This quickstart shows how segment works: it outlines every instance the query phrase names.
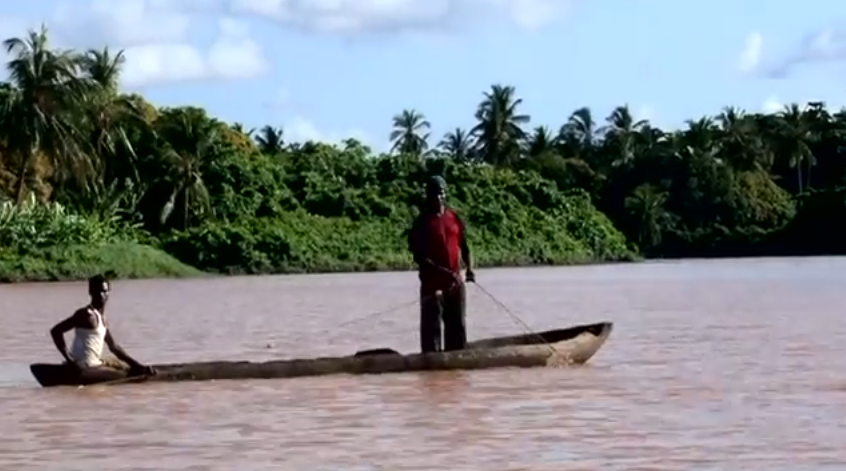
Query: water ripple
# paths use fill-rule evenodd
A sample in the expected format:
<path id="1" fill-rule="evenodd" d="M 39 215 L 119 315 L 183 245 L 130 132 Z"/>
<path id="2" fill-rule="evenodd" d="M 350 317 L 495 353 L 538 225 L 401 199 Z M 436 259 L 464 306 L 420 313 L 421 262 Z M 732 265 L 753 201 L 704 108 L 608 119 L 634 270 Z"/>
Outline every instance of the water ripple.
<path id="1" fill-rule="evenodd" d="M 229 381 L 113 387 L 39 389 L 31 378 L 26 364 L 59 359 L 46 334 L 51 325 L 85 301 L 83 284 L 0 286 L 0 302 L 5 336 L 0 355 L 0 401 L 7 416 L 0 431 L 0 468 L 20 470 L 294 470 L 596 470 L 846 470 L 846 434 L 841 424 L 846 411 L 846 328 L 840 320 L 846 294 L 834 273 L 844 273 L 845 259 L 824 259 L 654 263 L 630 266 L 488 270 L 479 273 L 480 282 L 538 330 L 606 319 L 617 323 L 614 334 L 592 363 L 577 368 L 448 372 L 357 377 L 344 376 L 273 381 Z M 350 353 L 358 349 L 384 346 L 409 351 L 417 347 L 414 274 L 385 274 L 231 278 L 206 280 L 116 282 L 110 316 L 115 335 L 133 355 L 146 362 L 224 359 L 263 359 Z M 485 294 L 471 288 L 468 324 L 473 338 L 521 331 Z M 368 322 L 351 323 L 372 312 L 405 303 L 405 307 Z"/>

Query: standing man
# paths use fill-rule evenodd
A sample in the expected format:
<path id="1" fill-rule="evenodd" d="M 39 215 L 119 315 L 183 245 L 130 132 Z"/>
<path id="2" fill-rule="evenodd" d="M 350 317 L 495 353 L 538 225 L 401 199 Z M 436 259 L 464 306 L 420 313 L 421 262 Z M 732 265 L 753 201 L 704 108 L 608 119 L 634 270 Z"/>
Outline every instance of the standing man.
<path id="1" fill-rule="evenodd" d="M 420 324 L 421 353 L 460 350 L 466 348 L 467 340 L 465 320 L 466 290 L 459 263 L 463 261 L 466 267 L 466 281 L 475 282 L 470 251 L 466 239 L 465 223 L 455 212 L 445 204 L 446 182 L 441 176 L 432 176 L 426 184 L 426 200 L 420 215 L 415 219 L 409 233 L 408 244 L 419 270 L 421 319 Z M 443 322 L 443 349 L 441 337 L 441 322 Z"/>

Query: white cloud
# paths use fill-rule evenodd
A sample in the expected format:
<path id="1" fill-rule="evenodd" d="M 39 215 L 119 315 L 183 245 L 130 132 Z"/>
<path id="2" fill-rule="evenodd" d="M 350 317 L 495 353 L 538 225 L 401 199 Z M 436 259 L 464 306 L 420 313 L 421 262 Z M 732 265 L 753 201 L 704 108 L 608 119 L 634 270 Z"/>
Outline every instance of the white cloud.
<path id="1" fill-rule="evenodd" d="M 232 0 L 232 11 L 262 16 L 283 24 L 323 33 L 352 33 L 368 30 L 386 30 L 421 27 L 439 23 L 448 15 L 450 8 L 449 0 L 279 0 Z"/>
<path id="2" fill-rule="evenodd" d="M 763 46 L 763 36 L 755 31 L 747 36 L 744 48 L 740 55 L 738 62 L 738 67 L 741 72 L 746 73 L 753 72 L 760 64 Z"/>
<path id="3" fill-rule="evenodd" d="M 212 76 L 230 79 L 241 79 L 254 77 L 262 75 L 269 70 L 269 64 L 264 55 L 260 45 L 249 36 L 249 29 L 246 23 L 225 19 L 220 22 L 221 34 L 212 46 L 208 56 L 208 65 Z"/>
<path id="4" fill-rule="evenodd" d="M 262 75 L 268 71 L 269 65 L 259 45 L 247 35 L 248 29 L 246 25 L 232 20 L 225 19 L 220 21 L 218 37 L 206 53 L 190 43 L 174 43 L 154 44 L 129 48 L 125 52 L 127 59 L 123 76 L 124 84 L 129 87 L 140 87 L 187 81 L 217 79 L 229 80 L 246 79 Z"/>
<path id="5" fill-rule="evenodd" d="M 134 88 L 178 82 L 208 80 L 235 80 L 251 78 L 265 74 L 270 68 L 260 45 L 251 37 L 248 23 L 225 18 L 218 20 L 218 35 L 207 49 L 198 46 L 191 36 L 193 21 L 187 12 L 202 6 L 211 8 L 216 0 L 184 0 L 180 3 L 172 3 L 165 0 L 122 0 L 116 3 L 103 0 L 92 0 L 61 4 L 57 8 L 52 21 L 45 22 L 53 45 L 78 49 L 101 48 L 106 45 L 114 52 L 123 48 L 126 59 L 123 76 L 123 85 Z M 7 18 L 0 19 L 0 32 L 7 37 L 24 35 L 28 28 L 39 28 L 41 20 L 29 18 Z"/>
<path id="6" fill-rule="evenodd" d="M 338 145 L 349 139 L 355 139 L 369 147 L 376 153 L 387 152 L 391 146 L 387 139 L 376 140 L 364 130 L 352 126 L 342 130 L 327 130 L 302 114 L 298 114 L 294 111 L 295 117 L 282 121 L 283 138 L 285 142 L 294 143 L 304 143 L 308 141 L 319 142 Z M 265 104 L 269 109 L 284 110 L 289 113 L 297 108 L 290 102 L 290 95 L 287 89 L 280 89 L 275 97 Z"/>
<path id="7" fill-rule="evenodd" d="M 315 123 L 301 116 L 297 116 L 290 120 L 282 126 L 285 141 L 290 142 L 302 142 L 311 141 L 331 143 L 340 143 L 349 138 L 354 138 L 368 145 L 373 145 L 369 136 L 363 130 L 356 128 L 350 128 L 341 132 L 326 132 L 319 129 Z"/>
<path id="8" fill-rule="evenodd" d="M 200 51 L 191 45 L 183 44 L 166 44 L 131 47 L 125 50 L 126 61 L 122 78 L 124 86 L 133 87 L 140 87 L 165 83 L 204 79 L 207 72 L 205 59 Z"/>
<path id="9" fill-rule="evenodd" d="M 646 120 L 651 121 L 655 119 L 655 112 L 653 108 L 649 105 L 642 105 L 632 117 L 636 120 Z"/>
<path id="10" fill-rule="evenodd" d="M 289 90 L 285 88 L 281 88 L 271 97 L 265 102 L 264 106 L 269 109 L 274 110 L 281 110 L 289 107 L 291 103 L 291 96 Z"/>
<path id="11" fill-rule="evenodd" d="M 776 113 L 782 110 L 784 105 L 780 101 L 777 97 L 773 96 L 765 100 L 762 106 L 762 111 L 765 113 Z"/>
<path id="12" fill-rule="evenodd" d="M 546 25 L 564 13 L 572 0 L 232 0 L 231 9 L 236 13 L 260 16 L 284 25 L 313 32 L 331 34 L 352 34 L 370 32 L 388 32 L 436 30 L 453 27 L 459 22 L 469 25 L 477 23 L 492 13 L 498 14 L 527 29 L 536 29 Z"/>
<path id="13" fill-rule="evenodd" d="M 56 32 L 61 40 L 71 43 L 76 47 L 102 47 L 103 43 L 123 48 L 164 43 L 180 43 L 187 40 L 192 22 L 189 15 L 168 7 L 161 2 L 153 0 L 123 0 L 119 1 L 93 0 L 88 2 L 77 1 L 60 5 L 53 17 Z"/>
<path id="14" fill-rule="evenodd" d="M 569 9 L 571 3 L 566 0 L 504 0 L 505 6 L 509 12 L 511 18 L 517 24 L 527 30 L 537 30 L 546 26 L 557 18 L 562 17 Z"/>
<path id="15" fill-rule="evenodd" d="M 122 85 L 134 88 L 179 82 L 209 80 L 235 80 L 251 78 L 262 75 L 269 70 L 269 65 L 259 44 L 251 38 L 248 25 L 244 22 L 225 18 L 218 21 L 218 35 L 207 49 L 199 47 L 191 36 L 193 21 L 187 12 L 202 6 L 211 7 L 216 0 L 184 0 L 180 3 L 172 3 L 165 0 L 122 0 L 118 3 L 103 0 L 59 4 L 51 21 L 45 21 L 53 46 L 80 49 L 99 49 L 107 45 L 114 52 L 123 48 L 126 59 L 122 80 Z M 0 32 L 7 37 L 24 35 L 28 28 L 38 29 L 42 20 L 27 18 L 6 18 L 0 20 Z"/>
<path id="16" fill-rule="evenodd" d="M 829 63 L 843 62 L 846 58 L 846 30 L 839 28 L 824 28 L 807 35 L 801 40 L 797 49 L 791 54 L 785 56 L 778 62 L 768 68 L 766 76 L 777 79 L 786 78 L 802 66 L 813 64 L 819 65 Z"/>

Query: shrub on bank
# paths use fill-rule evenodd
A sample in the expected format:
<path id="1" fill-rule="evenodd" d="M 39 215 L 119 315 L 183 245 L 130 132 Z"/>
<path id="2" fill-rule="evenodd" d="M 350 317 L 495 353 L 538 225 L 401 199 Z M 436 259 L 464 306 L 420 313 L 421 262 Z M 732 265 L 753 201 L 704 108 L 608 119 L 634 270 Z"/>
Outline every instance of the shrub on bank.
<path id="1" fill-rule="evenodd" d="M 186 265 L 158 249 L 137 243 L 133 238 L 138 229 L 122 222 L 117 218 L 101 218 L 70 213 L 59 203 L 41 204 L 32 198 L 21 205 L 15 205 L 10 202 L 0 203 L 0 282 L 29 281 L 48 281 L 84 279 L 96 273 L 114 272 L 119 278 L 141 278 L 171 276 L 200 276 L 202 272 Z"/>
<path id="2" fill-rule="evenodd" d="M 195 277 L 205 275 L 200 271 L 182 263 L 173 257 L 155 248 L 131 242 L 114 243 L 58 246 L 31 251 L 25 254 L 17 254 L 0 250 L 0 282 L 45 281 L 62 281 L 83 280 L 95 274 L 111 272 L 115 278 L 131 279 L 136 278 Z"/>
<path id="3" fill-rule="evenodd" d="M 132 240 L 133 227 L 122 223 L 117 217 L 109 218 L 100 218 L 71 213 L 61 203 L 38 203 L 32 193 L 29 199 L 22 204 L 15 204 L 10 201 L 0 202 L 0 250 L 7 253 L 26 254 L 58 245 L 95 244 Z"/>

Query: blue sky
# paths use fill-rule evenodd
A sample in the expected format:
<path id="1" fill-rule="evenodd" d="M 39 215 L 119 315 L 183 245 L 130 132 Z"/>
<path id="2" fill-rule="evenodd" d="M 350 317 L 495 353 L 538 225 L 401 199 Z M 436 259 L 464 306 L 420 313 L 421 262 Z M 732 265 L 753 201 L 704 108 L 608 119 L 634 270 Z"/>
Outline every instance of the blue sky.
<path id="1" fill-rule="evenodd" d="M 41 0 L 31 3 L 4 2 L 0 9 L 0 32 L 7 38 L 45 22 L 56 45 L 82 48 L 108 46 L 126 49 L 125 88 L 141 92 L 156 105 L 200 105 L 223 119 L 257 127 L 269 124 L 283 127 L 290 140 L 360 138 L 376 148 L 386 149 L 392 116 L 405 108 L 417 108 L 431 121 L 434 139 L 456 126 L 471 127 L 475 106 L 492 83 L 514 84 L 534 125 L 545 124 L 558 128 L 574 109 L 587 104 L 601 120 L 616 105 L 628 103 L 635 114 L 664 126 L 677 126 L 686 119 L 717 113 L 726 104 L 754 111 L 767 110 L 792 101 L 822 100 L 837 108 L 846 103 L 846 3 L 827 0 L 790 1 L 784 0 L 700 1 L 640 0 L 161 0 L 65 1 Z"/>

